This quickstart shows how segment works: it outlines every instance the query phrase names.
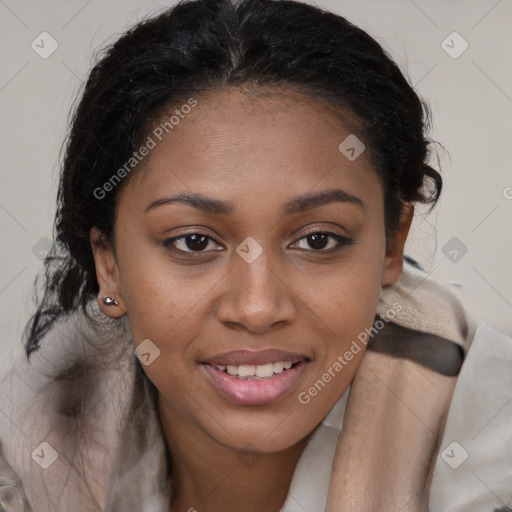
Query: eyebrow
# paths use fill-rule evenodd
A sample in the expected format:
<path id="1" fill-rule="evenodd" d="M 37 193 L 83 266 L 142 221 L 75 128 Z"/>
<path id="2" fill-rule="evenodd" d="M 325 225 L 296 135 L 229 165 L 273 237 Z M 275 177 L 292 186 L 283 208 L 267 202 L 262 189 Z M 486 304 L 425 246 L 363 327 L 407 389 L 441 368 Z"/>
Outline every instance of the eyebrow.
<path id="1" fill-rule="evenodd" d="M 356 205 L 364 209 L 365 205 L 361 199 L 341 189 L 337 188 L 316 192 L 305 193 L 287 201 L 283 207 L 285 214 L 292 214 L 304 212 L 334 202 L 348 203 Z M 160 206 L 177 202 L 187 204 L 208 214 L 225 215 L 231 214 L 234 210 L 234 206 L 232 202 L 215 199 L 196 193 L 180 193 L 173 196 L 167 197 L 163 197 L 152 202 L 145 208 L 144 213 Z"/>

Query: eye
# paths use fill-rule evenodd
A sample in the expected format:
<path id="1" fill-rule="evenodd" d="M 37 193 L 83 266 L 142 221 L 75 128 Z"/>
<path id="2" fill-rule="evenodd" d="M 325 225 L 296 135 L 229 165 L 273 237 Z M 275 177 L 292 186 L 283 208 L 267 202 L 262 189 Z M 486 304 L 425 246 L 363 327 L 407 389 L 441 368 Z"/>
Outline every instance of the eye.
<path id="1" fill-rule="evenodd" d="M 217 244 L 214 239 L 207 235 L 199 233 L 191 233 L 189 234 L 183 234 L 166 240 L 162 243 L 165 247 L 178 253 L 193 254 L 199 254 L 222 250 L 222 248 L 214 248 Z M 353 240 L 329 231 L 313 230 L 304 235 L 297 243 L 300 249 L 327 253 L 334 252 L 345 246 L 352 244 Z"/>
<path id="2" fill-rule="evenodd" d="M 345 246 L 352 244 L 353 240 L 331 232 L 316 230 L 309 232 L 298 241 L 299 247 L 300 249 L 311 250 L 318 252 L 333 252 L 338 250 Z"/>
<path id="3" fill-rule="evenodd" d="M 216 242 L 210 237 L 200 233 L 190 233 L 171 238 L 164 241 L 163 245 L 177 252 L 192 253 L 196 253 L 209 252 L 205 250 L 210 246 L 210 242 Z"/>

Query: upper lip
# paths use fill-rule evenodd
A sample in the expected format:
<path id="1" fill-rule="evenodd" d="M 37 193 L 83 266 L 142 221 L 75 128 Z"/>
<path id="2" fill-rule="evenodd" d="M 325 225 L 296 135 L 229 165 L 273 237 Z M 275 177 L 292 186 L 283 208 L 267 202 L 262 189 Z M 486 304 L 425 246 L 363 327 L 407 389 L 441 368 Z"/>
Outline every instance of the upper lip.
<path id="1" fill-rule="evenodd" d="M 294 353 L 278 349 L 268 349 L 260 351 L 239 350 L 222 353 L 207 359 L 204 363 L 211 365 L 232 365 L 236 366 L 243 365 L 260 365 L 277 362 L 290 362 L 295 363 L 304 360 L 310 360 L 307 356 L 298 353 Z"/>

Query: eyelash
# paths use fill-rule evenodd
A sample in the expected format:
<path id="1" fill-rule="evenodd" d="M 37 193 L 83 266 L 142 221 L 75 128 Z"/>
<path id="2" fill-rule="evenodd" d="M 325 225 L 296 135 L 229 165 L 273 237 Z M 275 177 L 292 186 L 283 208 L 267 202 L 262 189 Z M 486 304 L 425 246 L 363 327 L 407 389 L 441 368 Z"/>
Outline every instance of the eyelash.
<path id="1" fill-rule="evenodd" d="M 316 229 L 307 232 L 297 241 L 299 242 L 308 237 L 314 235 L 322 234 L 334 239 L 336 241 L 336 245 L 334 248 L 317 250 L 313 249 L 302 249 L 304 250 L 308 250 L 315 253 L 321 253 L 330 254 L 338 251 L 345 247 L 351 245 L 354 240 L 328 231 Z M 207 251 L 190 251 L 192 250 L 185 251 L 172 246 L 173 243 L 191 236 L 196 235 L 201 237 L 205 237 L 210 240 L 215 241 L 212 237 L 198 232 L 190 232 L 163 241 L 163 246 L 174 252 L 191 255 L 198 254 L 207 254 Z"/>

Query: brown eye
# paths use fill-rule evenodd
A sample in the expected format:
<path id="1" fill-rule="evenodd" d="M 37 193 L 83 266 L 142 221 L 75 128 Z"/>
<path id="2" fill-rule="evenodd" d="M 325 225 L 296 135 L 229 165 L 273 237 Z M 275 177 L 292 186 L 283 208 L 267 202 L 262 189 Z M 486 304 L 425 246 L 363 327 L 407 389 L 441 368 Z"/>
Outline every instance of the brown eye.
<path id="1" fill-rule="evenodd" d="M 352 240 L 334 233 L 321 231 L 315 231 L 307 234 L 299 240 L 299 249 L 312 250 L 318 252 L 328 252 L 335 251 L 343 247 L 351 244 Z"/>
<path id="2" fill-rule="evenodd" d="M 167 247 L 171 246 L 171 248 L 177 251 L 188 253 L 198 253 L 205 252 L 209 245 L 209 243 L 214 241 L 211 237 L 198 233 L 182 235 L 164 241 L 163 245 Z"/>

